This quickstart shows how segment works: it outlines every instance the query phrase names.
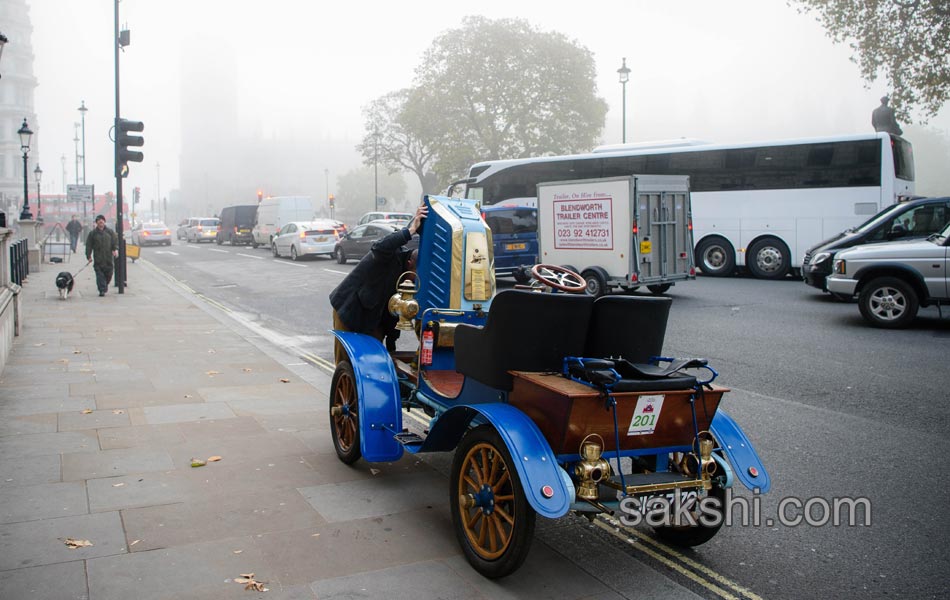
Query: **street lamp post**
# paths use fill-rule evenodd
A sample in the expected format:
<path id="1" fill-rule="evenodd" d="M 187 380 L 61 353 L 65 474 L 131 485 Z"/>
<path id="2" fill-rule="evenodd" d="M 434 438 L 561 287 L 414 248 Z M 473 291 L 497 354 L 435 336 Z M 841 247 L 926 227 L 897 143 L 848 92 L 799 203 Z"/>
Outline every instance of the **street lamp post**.
<path id="1" fill-rule="evenodd" d="M 631 71 L 626 65 L 626 59 L 624 56 L 621 68 L 616 71 L 619 75 L 619 80 L 622 85 L 623 94 L 622 97 L 622 142 L 626 144 L 626 85 L 629 80 L 629 75 Z"/>
<path id="2" fill-rule="evenodd" d="M 329 191 L 328 176 L 329 172 L 328 168 L 324 168 L 325 176 L 325 198 L 328 203 L 329 214 L 331 219 L 333 218 L 333 207 L 329 201 Z"/>
<path id="3" fill-rule="evenodd" d="M 29 128 L 25 117 L 18 133 L 20 138 L 21 148 L 23 155 L 23 171 L 24 193 L 24 200 L 19 220 L 24 221 L 32 220 L 33 216 L 30 210 L 28 196 L 28 155 L 30 148 L 30 144 L 33 133 Z"/>
<path id="4" fill-rule="evenodd" d="M 8 42 L 8 38 L 0 32 L 0 57 L 2 57 L 2 53 L 4 45 Z"/>
<path id="5" fill-rule="evenodd" d="M 81 105 L 78 109 L 81 114 L 82 145 L 82 184 L 86 185 L 86 165 L 85 160 L 86 156 L 85 151 L 85 114 L 88 110 L 84 104 L 84 100 L 82 100 Z"/>
<path id="6" fill-rule="evenodd" d="M 372 210 L 379 210 L 378 178 L 378 146 L 379 132 L 375 130 L 374 134 L 374 206 Z"/>
<path id="7" fill-rule="evenodd" d="M 79 132 L 81 127 L 80 123 L 74 123 L 74 146 L 75 168 L 75 184 L 79 185 L 80 173 L 79 162 L 80 154 L 79 145 L 80 141 Z"/>
<path id="8" fill-rule="evenodd" d="M 42 170 L 38 164 L 37 165 L 34 170 L 34 174 L 36 182 L 37 188 L 37 221 L 43 222 L 41 206 L 41 184 Z"/>

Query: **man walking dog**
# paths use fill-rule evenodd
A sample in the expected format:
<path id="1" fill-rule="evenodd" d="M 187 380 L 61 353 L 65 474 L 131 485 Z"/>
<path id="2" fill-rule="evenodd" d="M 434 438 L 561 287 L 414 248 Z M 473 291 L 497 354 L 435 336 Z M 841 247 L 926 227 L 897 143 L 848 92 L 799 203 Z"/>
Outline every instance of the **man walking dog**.
<path id="1" fill-rule="evenodd" d="M 90 231 L 86 239 L 85 254 L 88 262 L 93 263 L 100 298 L 106 293 L 113 274 L 114 266 L 114 260 L 118 255 L 118 238 L 114 231 L 106 227 L 106 218 L 102 215 L 97 215 L 95 219 L 95 228 Z"/>

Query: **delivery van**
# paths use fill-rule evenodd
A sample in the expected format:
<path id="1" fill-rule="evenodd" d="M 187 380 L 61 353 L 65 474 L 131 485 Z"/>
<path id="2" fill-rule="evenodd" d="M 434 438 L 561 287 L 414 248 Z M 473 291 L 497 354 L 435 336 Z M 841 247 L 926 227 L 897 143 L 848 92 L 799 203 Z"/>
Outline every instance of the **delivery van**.
<path id="1" fill-rule="evenodd" d="M 278 196 L 263 199 L 258 206 L 255 225 L 252 230 L 252 246 L 256 248 L 262 245 L 270 248 L 273 239 L 285 224 L 290 222 L 299 221 L 313 221 L 317 219 L 317 212 L 311 196 Z"/>
<path id="2" fill-rule="evenodd" d="M 218 229 L 215 240 L 218 245 L 226 243 L 230 245 L 242 244 L 246 245 L 252 242 L 252 231 L 256 218 L 258 205 L 237 205 L 224 207 L 220 213 Z"/>

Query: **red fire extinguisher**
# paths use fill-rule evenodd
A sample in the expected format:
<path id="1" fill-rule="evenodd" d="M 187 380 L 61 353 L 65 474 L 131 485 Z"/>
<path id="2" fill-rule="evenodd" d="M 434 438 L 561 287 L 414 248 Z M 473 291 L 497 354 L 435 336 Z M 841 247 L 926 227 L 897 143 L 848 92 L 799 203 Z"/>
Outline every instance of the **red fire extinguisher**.
<path id="1" fill-rule="evenodd" d="M 423 332 L 422 337 L 421 364 L 426 365 L 432 365 L 432 354 L 434 342 L 434 335 L 432 329 L 428 329 Z"/>

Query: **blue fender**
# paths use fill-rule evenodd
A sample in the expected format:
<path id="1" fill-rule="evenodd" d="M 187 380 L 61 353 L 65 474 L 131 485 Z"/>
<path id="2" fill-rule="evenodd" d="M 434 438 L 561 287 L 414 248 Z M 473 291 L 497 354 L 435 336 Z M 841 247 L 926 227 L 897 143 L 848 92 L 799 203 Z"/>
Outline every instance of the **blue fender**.
<path id="1" fill-rule="evenodd" d="M 751 490 L 758 488 L 761 493 L 767 493 L 771 487 L 770 477 L 753 447 L 750 441 L 733 418 L 720 409 L 716 413 L 710 425 L 710 431 L 718 442 L 721 449 L 733 467 L 733 473 L 745 486 Z M 757 472 L 754 476 L 752 471 Z"/>
<path id="2" fill-rule="evenodd" d="M 333 330 L 332 332 L 344 347 L 349 356 L 357 386 L 361 453 L 363 458 L 370 462 L 385 462 L 398 460 L 403 455 L 403 447 L 393 436 L 393 431 L 402 431 L 401 401 L 397 376 L 391 357 L 381 342 L 369 335 Z"/>
<path id="3" fill-rule="evenodd" d="M 569 478 L 563 477 L 564 470 L 557 462 L 554 453 L 536 425 L 526 414 L 508 404 L 498 403 L 486 403 L 473 405 L 458 405 L 448 410 L 435 421 L 425 441 L 411 452 L 449 451 L 457 447 L 472 420 L 479 417 L 491 424 L 500 435 L 510 454 L 529 503 L 536 512 L 544 517 L 557 518 L 567 513 L 574 498 L 575 492 Z M 550 486 L 554 492 L 551 498 L 547 498 L 540 492 L 544 486 Z"/>

